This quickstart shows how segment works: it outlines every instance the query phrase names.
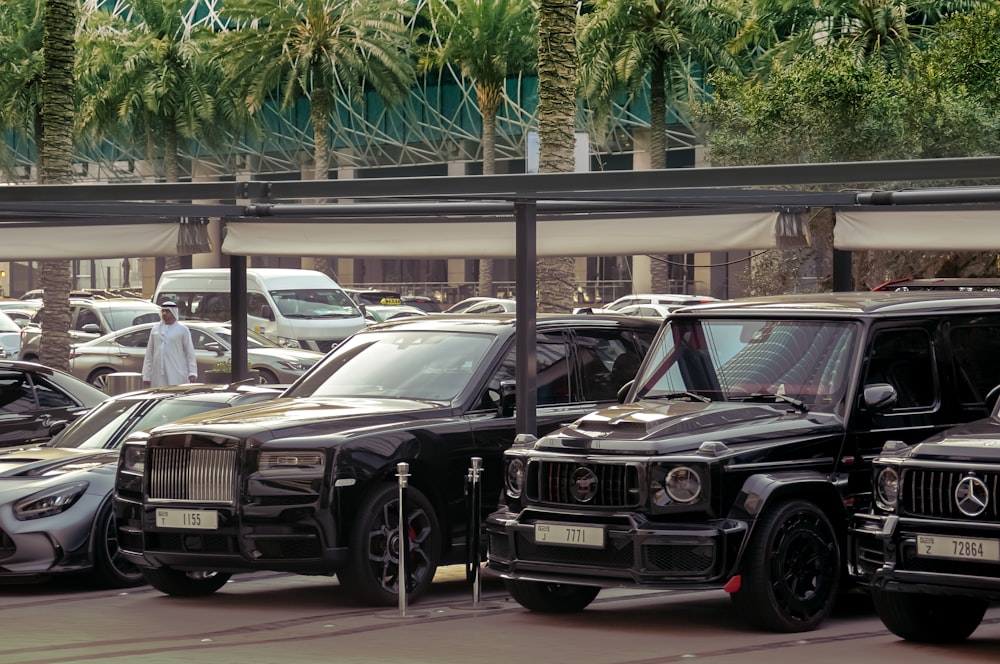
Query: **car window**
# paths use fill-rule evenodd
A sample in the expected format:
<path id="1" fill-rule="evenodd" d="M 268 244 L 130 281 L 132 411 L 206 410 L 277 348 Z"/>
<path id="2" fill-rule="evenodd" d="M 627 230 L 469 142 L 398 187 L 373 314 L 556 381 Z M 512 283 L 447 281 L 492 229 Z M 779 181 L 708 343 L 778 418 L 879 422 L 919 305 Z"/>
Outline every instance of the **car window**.
<path id="1" fill-rule="evenodd" d="M 589 330 L 576 332 L 575 338 L 580 364 L 580 386 L 585 400 L 615 400 L 619 389 L 630 380 L 634 379 L 642 359 L 642 355 L 622 330 Z"/>
<path id="2" fill-rule="evenodd" d="M 897 393 L 897 400 L 891 411 L 932 407 L 937 399 L 934 363 L 929 333 L 922 329 L 895 329 L 878 332 L 873 338 L 869 364 L 864 384 L 887 383 L 893 386 Z"/>
<path id="3" fill-rule="evenodd" d="M 208 344 L 214 344 L 219 345 L 219 341 L 209 334 L 202 330 L 198 329 L 190 329 L 193 347 L 197 350 L 209 351 Z"/>
<path id="4" fill-rule="evenodd" d="M 983 404 L 988 393 L 1000 383 L 1000 326 L 988 325 L 955 326 L 950 332 L 950 340 L 954 359 L 959 401 L 964 404 Z"/>
<path id="5" fill-rule="evenodd" d="M 81 308 L 78 312 L 75 324 L 74 329 L 82 331 L 86 325 L 95 325 L 102 330 L 99 318 L 91 309 Z"/>
<path id="6" fill-rule="evenodd" d="M 32 390 L 25 374 L 18 372 L 0 372 L 0 414 L 11 414 L 29 412 L 37 409 L 37 403 Z"/>
<path id="7" fill-rule="evenodd" d="M 579 395 L 571 389 L 570 376 L 571 359 L 569 353 L 569 346 L 564 336 L 560 333 L 539 333 L 536 340 L 537 405 L 551 405 L 580 400 Z M 489 389 L 499 391 L 501 382 L 516 380 L 516 348 L 512 346 L 489 382 Z"/>
<path id="8" fill-rule="evenodd" d="M 140 348 L 144 348 L 148 346 L 148 341 L 150 333 L 150 329 L 144 329 L 131 332 L 121 335 L 116 338 L 116 342 L 120 345 L 125 347 Z"/>
<path id="9" fill-rule="evenodd" d="M 113 435 L 133 413 L 144 405 L 145 401 L 129 400 L 108 400 L 93 409 L 84 417 L 76 420 L 54 438 L 50 445 L 54 447 L 72 448 L 81 447 L 95 449 L 103 449 Z"/>
<path id="10" fill-rule="evenodd" d="M 38 374 L 32 374 L 33 388 L 40 408 L 59 408 L 72 407 L 76 405 L 76 401 L 53 383 L 49 381 L 44 377 Z"/>

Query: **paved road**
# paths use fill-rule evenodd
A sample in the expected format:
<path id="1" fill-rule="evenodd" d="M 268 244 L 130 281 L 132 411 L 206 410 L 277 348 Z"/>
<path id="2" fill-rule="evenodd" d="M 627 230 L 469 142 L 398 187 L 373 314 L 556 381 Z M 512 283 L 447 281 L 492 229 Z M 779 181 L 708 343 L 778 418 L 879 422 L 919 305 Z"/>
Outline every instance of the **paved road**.
<path id="1" fill-rule="evenodd" d="M 441 570 L 431 594 L 401 615 L 399 609 L 365 609 L 351 602 L 332 579 L 265 574 L 237 577 L 214 596 L 188 599 L 166 597 L 147 587 L 124 592 L 97 590 L 66 583 L 31 586 L 0 586 L 0 664 L 42 663 L 139 662 L 146 664 L 311 664 L 316 662 L 446 664 L 537 662 L 551 663 L 654 664 L 691 661 L 718 664 L 797 664 L 995 662 L 1000 654 L 1000 608 L 994 608 L 970 641 L 958 646 L 942 647 L 905 643 L 885 631 L 865 598 L 848 598 L 819 630 L 804 634 L 761 633 L 745 628 L 730 609 L 728 597 L 720 592 L 644 592 L 604 591 L 586 611 L 575 615 L 549 616 L 528 613 L 507 597 L 498 581 L 485 578 L 479 603 L 474 604 L 461 567 Z"/>

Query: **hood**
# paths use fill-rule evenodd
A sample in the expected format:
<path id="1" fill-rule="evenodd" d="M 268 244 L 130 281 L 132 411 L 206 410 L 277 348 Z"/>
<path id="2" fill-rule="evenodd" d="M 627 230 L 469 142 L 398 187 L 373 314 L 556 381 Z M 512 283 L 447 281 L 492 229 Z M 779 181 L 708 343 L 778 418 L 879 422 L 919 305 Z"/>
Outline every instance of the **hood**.
<path id="1" fill-rule="evenodd" d="M 118 450 L 82 450 L 74 448 L 51 448 L 33 447 L 13 450 L 0 456 L 0 479 L 15 478 L 38 477 L 84 470 L 106 463 L 116 462 L 119 454 Z"/>
<path id="2" fill-rule="evenodd" d="M 603 450 L 628 454 L 651 454 L 676 453 L 696 450 L 704 441 L 717 441 L 732 445 L 761 444 L 771 440 L 840 433 L 843 429 L 842 421 L 828 413 L 801 413 L 778 404 L 753 404 L 726 402 L 696 403 L 678 401 L 666 402 L 647 401 L 632 404 L 616 405 L 590 413 L 553 435 L 540 440 L 537 447 Z"/>
<path id="3" fill-rule="evenodd" d="M 272 438 L 282 436 L 336 435 L 351 430 L 389 424 L 397 426 L 401 421 L 423 419 L 450 414 L 452 410 L 449 404 L 414 400 L 346 397 L 302 397 L 276 399 L 259 404 L 210 412 L 202 417 L 190 417 L 179 423 L 162 425 L 153 430 L 154 436 L 195 429 L 205 432 L 240 437 Z M 261 435 L 268 431 L 271 436 Z"/>
<path id="4" fill-rule="evenodd" d="M 948 429 L 910 448 L 905 452 L 906 456 L 919 459 L 953 461 L 975 461 L 1000 462 L 1000 421 L 990 418 L 986 418 Z"/>

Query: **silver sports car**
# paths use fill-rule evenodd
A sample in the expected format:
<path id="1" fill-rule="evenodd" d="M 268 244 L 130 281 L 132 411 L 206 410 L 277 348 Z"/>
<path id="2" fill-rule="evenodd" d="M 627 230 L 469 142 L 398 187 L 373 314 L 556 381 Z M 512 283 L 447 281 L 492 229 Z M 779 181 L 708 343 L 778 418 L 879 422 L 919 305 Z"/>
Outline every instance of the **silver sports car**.
<path id="1" fill-rule="evenodd" d="M 129 587 L 145 583 L 141 572 L 119 556 L 110 504 L 119 446 L 129 433 L 135 435 L 161 424 L 226 407 L 270 400 L 280 394 L 280 389 L 263 386 L 226 387 L 203 385 L 168 387 L 130 393 L 109 399 L 69 425 L 44 446 L 6 449 L 0 455 L 0 580 L 34 580 L 65 573 L 90 573 L 96 582 L 106 587 Z"/>

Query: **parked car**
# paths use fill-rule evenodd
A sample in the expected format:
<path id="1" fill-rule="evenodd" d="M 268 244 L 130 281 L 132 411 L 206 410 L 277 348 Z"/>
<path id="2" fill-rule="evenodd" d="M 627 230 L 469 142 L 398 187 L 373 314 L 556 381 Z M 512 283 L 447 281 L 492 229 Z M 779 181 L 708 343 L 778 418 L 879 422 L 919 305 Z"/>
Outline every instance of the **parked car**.
<path id="1" fill-rule="evenodd" d="M 734 606 L 750 624 L 767 630 L 795 632 L 816 629 L 832 609 L 846 573 L 846 536 L 852 512 L 866 510 L 871 500 L 871 461 L 888 439 L 914 443 L 950 426 L 984 417 L 995 399 L 1000 378 L 1000 298 L 986 294 L 866 292 L 774 297 L 711 303 L 677 309 L 665 321 L 623 403 L 587 415 L 549 435 L 521 438 L 506 452 L 504 502 L 486 521 L 489 571 L 502 577 L 513 599 L 534 612 L 570 612 L 584 609 L 604 587 L 718 589 L 731 593 Z"/>
<path id="2" fill-rule="evenodd" d="M 956 643 L 969 637 L 979 626 L 990 603 L 1000 601 L 1000 421 L 1000 403 L 989 418 L 952 428 L 915 445 L 890 440 L 873 463 L 874 500 L 870 509 L 855 515 L 850 535 L 850 573 L 870 588 L 877 614 L 889 630 L 907 640 L 931 643 Z"/>
<path id="3" fill-rule="evenodd" d="M 482 301 L 493 299 L 489 297 L 474 296 L 459 301 L 444 310 L 444 313 L 450 314 L 463 313 L 470 307 Z"/>
<path id="4" fill-rule="evenodd" d="M 152 323 L 129 327 L 75 346 L 70 354 L 70 373 L 104 390 L 108 374 L 115 372 L 141 372 Z M 248 330 L 247 354 L 251 369 L 259 372 L 263 383 L 291 383 L 322 358 L 323 353 L 293 348 L 286 348 Z M 231 328 L 230 324 L 205 321 L 184 321 L 185 325 L 190 329 L 198 367 L 199 379 L 205 381 L 205 371 L 210 371 L 221 360 L 231 357 Z"/>
<path id="5" fill-rule="evenodd" d="M 20 350 L 21 327 L 1 309 L 0 312 L 0 359 L 14 359 L 18 358 Z"/>
<path id="6" fill-rule="evenodd" d="M 2 308 L 0 311 L 12 320 L 21 329 L 30 326 L 34 314 L 34 310 L 26 309 Z M 20 346 L 20 339 L 18 343 Z"/>
<path id="7" fill-rule="evenodd" d="M 681 294 L 631 294 L 620 297 L 602 307 L 603 309 L 615 311 L 630 305 L 655 304 L 674 306 L 683 306 L 718 301 L 715 297 Z"/>
<path id="8" fill-rule="evenodd" d="M 366 321 L 370 324 L 375 324 L 398 319 L 419 316 L 428 316 L 427 312 L 418 308 L 406 305 L 391 306 L 387 305 L 365 305 L 365 315 Z"/>
<path id="9" fill-rule="evenodd" d="M 212 386 L 181 386 L 135 392 L 108 399 L 68 426 L 45 446 L 16 449 L 0 455 L 0 530 L 3 534 L 3 545 L 0 549 L 0 580 L 28 580 L 64 574 L 89 573 L 104 587 L 128 587 L 145 583 L 140 571 L 120 555 L 111 511 L 111 496 L 119 446 L 129 434 L 179 419 L 226 407 L 263 401 L 276 397 L 281 390 L 254 386 L 229 389 Z"/>
<path id="10" fill-rule="evenodd" d="M 491 298 L 473 304 L 466 309 L 463 313 L 468 314 L 478 314 L 511 313 L 516 312 L 516 301 L 512 299 Z"/>
<path id="11" fill-rule="evenodd" d="M 364 305 L 398 305 L 402 304 L 402 297 L 399 292 L 385 290 L 348 288 L 343 288 L 344 292 L 348 294 L 359 306 Z"/>
<path id="12" fill-rule="evenodd" d="M 415 307 L 429 313 L 439 313 L 442 311 L 438 302 L 431 297 L 422 295 L 404 295 L 400 297 L 403 304 Z"/>
<path id="13" fill-rule="evenodd" d="M 622 315 L 626 315 L 658 318 L 662 319 L 669 315 L 673 311 L 684 305 L 677 305 L 655 304 L 651 303 L 649 304 L 632 304 L 620 308 L 616 311 Z"/>
<path id="14" fill-rule="evenodd" d="M 399 603 L 396 528 L 399 462 L 410 464 L 406 517 L 410 535 L 407 595 L 414 600 L 427 590 L 439 565 L 467 561 L 465 479 L 473 456 L 483 459 L 483 513 L 474 515 L 474 524 L 495 506 L 502 484 L 501 455 L 515 435 L 515 315 L 505 314 L 494 317 L 426 316 L 372 326 L 343 342 L 275 401 L 186 424 L 165 425 L 154 430 L 148 440 L 124 445 L 116 481 L 115 510 L 123 554 L 142 568 L 149 582 L 163 593 L 188 596 L 214 593 L 235 572 L 268 570 L 337 576 L 345 591 L 361 602 L 384 606 Z M 656 321 L 618 317 L 542 316 L 537 319 L 537 427 L 545 433 L 600 403 L 615 400 L 623 374 L 614 375 L 615 366 L 644 353 L 658 328 Z M 196 462 L 204 472 L 195 477 L 184 469 Z"/>
<path id="15" fill-rule="evenodd" d="M 69 331 L 72 343 L 81 343 L 129 326 L 149 322 L 157 322 L 160 318 L 160 307 L 147 300 L 131 298 L 97 299 L 87 298 L 70 298 L 70 311 L 71 317 Z M 20 359 L 27 361 L 38 361 L 42 330 L 39 324 L 42 309 L 38 308 L 32 324 L 24 328 L 22 333 Z"/>
<path id="16" fill-rule="evenodd" d="M 87 411 L 107 399 L 107 395 L 94 387 L 68 374 L 38 364 L 16 361 L 0 360 L 0 448 L 48 440 L 55 432 Z"/>

